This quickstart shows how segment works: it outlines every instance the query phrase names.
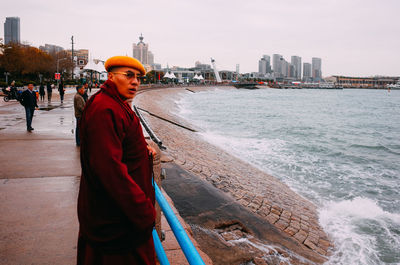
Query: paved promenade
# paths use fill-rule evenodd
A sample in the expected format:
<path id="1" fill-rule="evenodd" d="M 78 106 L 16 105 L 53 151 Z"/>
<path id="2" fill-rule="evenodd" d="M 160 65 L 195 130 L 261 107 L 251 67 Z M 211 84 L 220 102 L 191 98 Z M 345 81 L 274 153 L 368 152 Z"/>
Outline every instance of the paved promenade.
<path id="1" fill-rule="evenodd" d="M 0 239 L 0 263 L 9 265 L 32 264 L 75 264 L 78 227 L 76 208 L 80 173 L 79 150 L 75 145 L 74 134 L 75 122 L 72 98 L 75 92 L 73 88 L 67 91 L 63 105 L 61 105 L 57 94 L 53 92 L 53 98 L 51 106 L 47 101 L 39 102 L 40 110 L 36 111 L 32 125 L 35 129 L 31 134 L 26 131 L 25 115 L 23 107 L 16 101 L 5 102 L 0 98 Z M 165 218 L 162 218 L 162 229 L 166 231 L 166 239 L 163 245 L 172 264 L 187 264 L 183 254 L 174 238 Z M 212 264 L 210 259 L 201 251 L 206 264 Z M 184 223 L 184 227 L 191 233 L 190 227 Z"/>

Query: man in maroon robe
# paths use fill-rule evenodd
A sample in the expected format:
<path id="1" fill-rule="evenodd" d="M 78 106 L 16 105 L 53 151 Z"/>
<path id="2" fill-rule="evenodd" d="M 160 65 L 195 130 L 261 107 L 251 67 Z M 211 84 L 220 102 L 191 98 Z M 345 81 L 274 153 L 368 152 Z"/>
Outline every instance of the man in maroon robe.
<path id="1" fill-rule="evenodd" d="M 82 173 L 78 201 L 78 216 L 80 227 L 78 245 L 77 265 L 84 265 L 155 264 L 155 252 L 152 237 L 152 231 L 155 221 L 155 196 L 152 184 L 152 151 L 145 141 L 140 123 L 127 101 L 134 97 L 140 84 L 140 77 L 145 74 L 145 69 L 139 61 L 133 58 L 125 56 L 115 56 L 105 61 L 105 67 L 109 74 L 108 79 L 97 93 L 90 98 L 84 110 L 81 120 L 81 161 Z"/>

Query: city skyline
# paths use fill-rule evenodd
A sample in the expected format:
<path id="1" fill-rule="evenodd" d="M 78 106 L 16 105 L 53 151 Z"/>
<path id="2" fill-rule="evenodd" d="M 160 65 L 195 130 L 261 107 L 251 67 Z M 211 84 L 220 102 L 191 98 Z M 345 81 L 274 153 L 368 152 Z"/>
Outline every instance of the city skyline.
<path id="1" fill-rule="evenodd" d="M 152 52 L 157 55 L 156 62 L 164 65 L 190 67 L 197 61 L 210 64 L 210 57 L 214 57 L 219 69 L 235 71 L 236 64 L 240 64 L 241 73 L 258 71 L 257 62 L 263 54 L 280 54 L 289 61 L 292 55 L 301 56 L 302 62 L 311 62 L 313 56 L 323 60 L 323 76 L 337 75 L 364 76 L 383 75 L 400 76 L 400 54 L 398 50 L 400 46 L 400 19 L 397 15 L 400 3 L 392 0 L 378 1 L 341 0 L 325 2 L 315 0 L 295 1 L 254 1 L 244 4 L 238 1 L 205 1 L 200 4 L 196 2 L 172 0 L 167 2 L 157 1 L 149 3 L 141 2 L 134 3 L 118 0 L 110 4 L 99 4 L 94 1 L 77 2 L 73 0 L 69 5 L 63 6 L 48 0 L 30 1 L 16 1 L 5 3 L 0 11 L 0 18 L 4 24 L 6 17 L 20 17 L 21 42 L 27 42 L 36 47 L 47 44 L 51 44 L 70 49 L 70 39 L 73 34 L 77 49 L 89 49 L 92 56 L 103 60 L 116 54 L 132 56 L 132 44 L 136 42 L 141 33 L 152 46 Z M 2 27 L 0 35 L 4 37 L 4 31 Z"/>

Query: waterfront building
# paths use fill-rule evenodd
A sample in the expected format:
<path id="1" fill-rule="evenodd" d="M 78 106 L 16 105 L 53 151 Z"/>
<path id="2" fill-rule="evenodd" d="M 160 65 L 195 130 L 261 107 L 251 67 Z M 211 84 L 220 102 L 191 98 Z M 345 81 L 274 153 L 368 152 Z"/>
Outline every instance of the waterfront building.
<path id="1" fill-rule="evenodd" d="M 281 77 L 282 75 L 282 62 L 283 58 L 282 55 L 278 54 L 273 54 L 273 63 L 272 68 L 274 72 L 275 77 Z"/>
<path id="2" fill-rule="evenodd" d="M 400 80 L 400 78 L 398 77 L 385 77 L 381 76 L 371 77 L 359 77 L 339 76 L 333 76 L 328 78 L 328 79 L 333 81 L 337 86 L 345 88 L 370 88 L 383 89 L 387 89 L 387 85 L 394 84 Z"/>
<path id="3" fill-rule="evenodd" d="M 313 57 L 312 60 L 312 76 L 315 82 L 316 81 L 320 81 L 322 78 L 321 63 L 322 65 L 321 59 L 316 57 Z"/>
<path id="4" fill-rule="evenodd" d="M 87 49 L 77 49 L 79 50 L 74 50 L 74 59 L 76 67 L 82 70 L 84 66 L 85 67 L 89 60 L 89 50 Z M 67 53 L 69 57 L 72 57 L 72 50 L 67 50 Z"/>
<path id="5" fill-rule="evenodd" d="M 261 58 L 258 63 L 258 73 L 263 76 L 264 75 L 267 73 L 267 61 L 263 58 Z"/>
<path id="6" fill-rule="evenodd" d="M 154 63 L 154 54 L 150 51 L 148 51 L 148 63 L 149 65 L 153 65 Z"/>
<path id="7" fill-rule="evenodd" d="M 56 54 L 64 50 L 64 48 L 56 45 L 49 44 L 45 44 L 45 46 L 40 46 L 39 49 L 46 52 L 50 54 Z"/>
<path id="8" fill-rule="evenodd" d="M 289 63 L 282 57 L 280 61 L 281 63 L 281 77 L 288 77 L 289 69 Z"/>
<path id="9" fill-rule="evenodd" d="M 291 64 L 293 65 L 294 69 L 293 76 L 290 76 L 300 80 L 301 78 L 301 74 L 302 68 L 301 61 L 301 57 L 297 56 L 291 56 Z"/>
<path id="10" fill-rule="evenodd" d="M 15 43 L 21 43 L 20 36 L 20 18 L 18 17 L 6 17 L 6 20 L 4 24 L 4 44 Z"/>
<path id="11" fill-rule="evenodd" d="M 143 38 L 142 33 L 139 38 L 139 41 L 136 45 L 134 42 L 133 47 L 133 57 L 139 60 L 142 64 L 146 66 L 146 65 L 151 66 L 153 63 L 154 65 L 154 54 L 150 51 L 149 50 L 149 44 L 144 43 L 143 41 L 144 37 Z"/>
<path id="12" fill-rule="evenodd" d="M 294 79 L 297 79 L 297 72 L 295 66 L 291 63 L 289 64 L 288 62 L 288 72 L 287 77 Z"/>
<path id="13" fill-rule="evenodd" d="M 307 82 L 311 81 L 312 75 L 311 69 L 311 65 L 312 64 L 304 62 L 306 63 L 303 63 L 303 81 Z"/>

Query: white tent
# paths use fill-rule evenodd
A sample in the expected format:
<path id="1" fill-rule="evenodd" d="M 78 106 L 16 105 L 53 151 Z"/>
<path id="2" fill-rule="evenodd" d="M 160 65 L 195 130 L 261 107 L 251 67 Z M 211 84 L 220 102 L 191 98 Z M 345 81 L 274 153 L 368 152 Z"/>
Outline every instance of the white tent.
<path id="1" fill-rule="evenodd" d="M 201 76 L 203 75 L 198 75 L 198 80 L 203 80 L 205 79 Z"/>
<path id="2" fill-rule="evenodd" d="M 164 78 L 169 78 L 170 80 L 171 77 L 169 73 L 167 72 L 166 72 L 163 77 Z"/>
<path id="3" fill-rule="evenodd" d="M 163 78 L 176 79 L 176 75 L 175 77 L 174 73 L 170 72 L 172 73 L 167 72 L 166 74 L 165 72 L 165 76 L 164 74 Z"/>
<path id="4" fill-rule="evenodd" d="M 195 76 L 192 78 L 195 80 L 199 80 L 199 77 L 196 73 Z"/>
<path id="5" fill-rule="evenodd" d="M 103 63 L 99 62 L 96 64 L 93 60 L 89 60 L 85 67 L 84 66 L 83 71 L 94 71 L 99 73 L 106 72 L 105 68 L 104 67 Z"/>

